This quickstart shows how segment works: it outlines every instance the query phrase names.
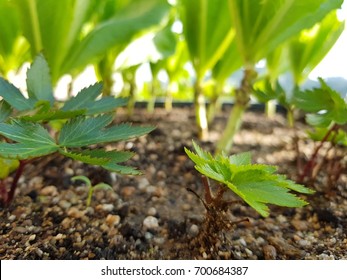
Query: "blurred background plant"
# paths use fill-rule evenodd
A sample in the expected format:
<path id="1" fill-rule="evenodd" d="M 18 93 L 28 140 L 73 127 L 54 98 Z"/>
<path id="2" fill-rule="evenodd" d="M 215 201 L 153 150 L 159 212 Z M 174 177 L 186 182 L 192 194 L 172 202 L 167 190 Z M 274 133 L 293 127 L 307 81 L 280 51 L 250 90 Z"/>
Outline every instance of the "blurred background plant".
<path id="1" fill-rule="evenodd" d="M 137 101 L 147 101 L 149 111 L 153 111 L 155 102 L 162 99 L 167 110 L 171 110 L 173 101 L 184 101 L 193 102 L 200 139 L 209 139 L 208 130 L 221 103 L 234 103 L 228 122 L 217 146 L 218 151 L 230 152 L 235 134 L 241 125 L 243 114 L 253 99 L 265 104 L 270 117 L 277 103 L 287 109 L 289 126 L 293 125 L 293 113 L 296 107 L 292 100 L 294 89 L 307 86 L 309 75 L 328 53 L 343 32 L 345 23 L 337 18 L 337 12 L 344 0 L 271 1 L 245 0 L 91 0 L 0 0 L 0 75 L 15 83 L 17 73 L 40 52 L 44 54 L 51 70 L 52 82 L 60 96 L 68 97 L 80 91 L 77 84 L 78 77 L 84 78 L 83 87 L 101 80 L 104 84 L 104 95 L 124 96 L 129 98 L 129 114 Z"/>

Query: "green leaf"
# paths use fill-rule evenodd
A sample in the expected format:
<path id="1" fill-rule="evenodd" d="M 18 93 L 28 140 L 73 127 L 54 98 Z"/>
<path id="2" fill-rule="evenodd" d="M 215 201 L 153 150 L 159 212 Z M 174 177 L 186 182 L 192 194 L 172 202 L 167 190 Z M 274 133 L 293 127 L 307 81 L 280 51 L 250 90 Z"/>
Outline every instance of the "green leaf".
<path id="1" fill-rule="evenodd" d="M 183 24 L 183 30 L 193 65 L 197 75 L 197 79 L 201 80 L 204 76 L 207 70 L 212 69 L 213 67 L 225 52 L 234 38 L 235 32 L 231 27 L 232 22 L 231 21 L 227 1 L 223 0 L 206 1 L 204 0 L 181 0 L 179 3 L 180 18 Z"/>
<path id="2" fill-rule="evenodd" d="M 333 131 L 326 140 L 335 144 L 344 145 L 342 146 L 347 146 L 347 132 L 340 128 L 337 132 Z M 316 127 L 313 131 L 309 131 L 307 132 L 310 138 L 315 141 L 322 141 L 326 136 L 330 129 L 329 127 Z"/>
<path id="3" fill-rule="evenodd" d="M 62 69 L 65 65 L 67 57 L 71 50 L 77 43 L 81 36 L 82 28 L 89 20 L 95 6 L 95 1 L 91 0 L 61 0 L 57 1 L 53 0 L 14 0 L 21 19 L 22 28 L 24 35 L 31 45 L 31 52 L 33 57 L 44 49 L 45 56 L 50 66 L 53 84 L 57 82 L 58 78 L 63 74 Z"/>
<path id="4" fill-rule="evenodd" d="M 131 167 L 123 166 L 118 164 L 118 163 L 126 161 L 131 158 L 134 154 L 130 152 L 118 151 L 93 150 L 73 151 L 66 151 L 62 149 L 59 151 L 64 155 L 73 158 L 74 160 L 78 160 L 88 164 L 98 165 L 110 171 L 116 172 L 121 174 L 136 175 L 142 174 L 141 172 Z"/>
<path id="5" fill-rule="evenodd" d="M 102 165 L 110 161 L 110 159 L 106 156 L 103 153 L 99 154 L 96 152 L 92 154 L 87 150 L 80 151 L 68 150 L 60 149 L 59 152 L 65 156 L 69 157 L 75 160 L 94 165 Z M 102 150 L 97 150 L 100 152 L 102 152 Z"/>
<path id="6" fill-rule="evenodd" d="M 52 88 L 50 73 L 48 65 L 45 59 L 41 53 L 35 59 L 31 66 L 27 72 L 27 86 L 29 98 L 36 100 L 36 101 L 45 100 L 49 102 L 52 107 L 54 103 L 53 89 Z"/>
<path id="7" fill-rule="evenodd" d="M 0 179 L 4 179 L 8 177 L 10 173 L 17 169 L 19 165 L 19 161 L 17 160 L 4 158 L 0 157 Z"/>
<path id="8" fill-rule="evenodd" d="M 44 122 L 56 120 L 70 119 L 78 116 L 85 115 L 86 111 L 86 110 L 65 111 L 62 111 L 58 109 L 53 109 L 46 112 L 40 113 L 41 112 L 36 112 L 32 115 L 26 115 L 22 117 L 19 117 L 20 119 L 33 122 L 37 122 L 44 121 Z"/>
<path id="9" fill-rule="evenodd" d="M 210 156 L 210 154 L 203 151 L 198 145 L 193 142 L 196 154 L 185 148 L 185 150 L 190 159 L 196 164 L 195 167 L 199 172 L 208 177 L 224 184 L 240 197 L 260 214 L 265 217 L 269 215 L 269 210 L 266 204 L 272 204 L 289 207 L 300 207 L 306 205 L 307 203 L 290 192 L 295 191 L 301 193 L 310 194 L 314 191 L 288 180 L 282 175 L 275 174 L 276 167 L 260 164 L 251 164 L 249 152 L 229 157 L 222 155 L 218 155 L 215 157 Z"/>
<path id="10" fill-rule="evenodd" d="M 58 147 L 47 131 L 40 124 L 23 121 L 17 121 L 13 120 L 11 124 L 0 123 L 0 134 L 9 139 L 18 143 L 0 143 L 0 156 L 6 158 L 26 159 L 31 158 L 37 157 L 45 155 L 50 154 L 57 151 Z"/>
<path id="11" fill-rule="evenodd" d="M 11 114 L 12 113 L 12 109 L 11 107 L 6 101 L 2 100 L 0 102 L 0 122 L 2 122 L 6 121 Z"/>
<path id="12" fill-rule="evenodd" d="M 92 187 L 91 181 L 90 181 L 88 177 L 82 175 L 80 176 L 75 176 L 71 177 L 71 181 L 74 182 L 78 180 L 83 181 L 86 185 L 88 187 Z"/>
<path id="13" fill-rule="evenodd" d="M 255 64 L 256 62 L 265 57 L 282 43 L 291 37 L 297 34 L 304 29 L 310 28 L 315 24 L 320 21 L 331 11 L 339 8 L 343 2 L 342 0 L 334 0 L 330 1 L 320 0 L 309 0 L 303 1 L 299 0 L 283 1 L 236 0 L 229 0 L 231 16 L 236 29 L 236 39 L 240 52 L 245 63 Z"/>
<path id="14" fill-rule="evenodd" d="M 78 147 L 104 143 L 118 141 L 141 136 L 150 132 L 154 127 L 133 127 L 129 124 L 125 124 L 114 126 L 109 128 L 105 128 L 112 120 L 112 115 L 104 115 L 93 118 L 78 117 L 65 124 L 62 129 L 59 138 L 59 145 L 67 147 Z"/>
<path id="15" fill-rule="evenodd" d="M 246 152 L 244 153 L 236 154 L 229 157 L 230 162 L 231 164 L 240 165 L 250 165 L 251 163 L 251 154 L 250 152 Z"/>
<path id="16" fill-rule="evenodd" d="M 315 68 L 326 55 L 336 42 L 344 30 L 344 22 L 338 20 L 336 11 L 333 11 L 320 22 L 308 30 L 303 30 L 300 34 L 289 41 L 288 46 L 289 51 L 286 58 L 289 60 L 294 79 L 296 84 L 299 84 L 306 80 L 311 71 Z"/>
<path id="17" fill-rule="evenodd" d="M 95 84 L 83 89 L 75 96 L 66 101 L 64 105 L 61 109 L 63 111 L 70 111 L 80 109 L 87 109 L 89 104 L 95 100 L 102 92 L 102 87 L 103 87 L 102 83 L 95 83 Z"/>
<path id="18" fill-rule="evenodd" d="M 126 45 L 137 33 L 155 25 L 159 24 L 162 19 L 166 16 L 170 6 L 168 5 L 167 1 L 161 0 L 148 0 L 144 1 L 135 1 L 132 6 L 127 9 L 123 14 L 115 16 L 99 24 L 78 43 L 72 50 L 64 65 L 64 72 L 70 72 L 72 69 L 81 68 L 94 61 L 94 62 L 104 56 L 106 51 L 110 50 L 113 47 Z"/>
<path id="19" fill-rule="evenodd" d="M 26 99 L 22 94 L 18 88 L 1 77 L 0 78 L 0 96 L 9 104 L 14 108 L 20 111 L 29 110 L 33 108 L 35 104 L 35 101 L 30 99 Z"/>
<path id="20" fill-rule="evenodd" d="M 307 115 L 307 120 L 311 125 L 316 126 L 326 126 L 333 122 L 342 125 L 347 123 L 347 105 L 346 103 L 339 93 L 330 88 L 324 81 L 323 79 L 320 79 L 321 88 L 315 88 L 311 90 L 301 91 L 294 91 L 294 103 L 298 108 L 303 110 L 307 112 L 316 113 Z"/>
<path id="21" fill-rule="evenodd" d="M 102 83 L 97 83 L 89 87 L 82 89 L 76 96 L 66 101 L 64 105 L 61 109 L 63 111 L 69 111 L 83 109 L 87 115 L 94 115 L 98 114 L 111 112 L 118 107 L 123 106 L 127 104 L 127 99 L 123 98 L 117 98 L 109 96 L 110 97 L 103 97 L 97 100 L 94 100 L 101 94 L 102 88 Z"/>
<path id="22" fill-rule="evenodd" d="M 86 114 L 89 115 L 93 115 L 112 112 L 117 108 L 123 106 L 124 106 L 128 103 L 128 99 L 124 98 L 117 98 L 110 96 L 106 96 L 108 97 L 103 97 L 100 99 L 92 102 L 88 105 Z"/>

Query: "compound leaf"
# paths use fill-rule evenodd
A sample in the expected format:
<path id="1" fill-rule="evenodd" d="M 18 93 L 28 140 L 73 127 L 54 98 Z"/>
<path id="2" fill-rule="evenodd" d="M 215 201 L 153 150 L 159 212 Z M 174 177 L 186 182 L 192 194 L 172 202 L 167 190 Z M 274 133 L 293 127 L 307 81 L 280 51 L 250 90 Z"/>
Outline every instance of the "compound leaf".
<path id="1" fill-rule="evenodd" d="M 1 77 L 0 78 L 0 95 L 6 102 L 19 111 L 29 110 L 33 108 L 35 104 L 36 100 L 27 99 L 23 96 L 19 89 Z"/>
<path id="2" fill-rule="evenodd" d="M 73 97 L 67 101 L 65 103 L 61 110 L 64 111 L 68 111 L 87 108 L 89 103 L 93 101 L 101 94 L 102 88 L 102 83 L 95 83 L 95 84 L 83 89 L 74 97 Z"/>
<path id="3" fill-rule="evenodd" d="M 9 139 L 17 143 L 0 143 L 0 156 L 4 158 L 8 158 L 25 159 L 37 157 L 45 155 L 50 154 L 58 150 L 58 147 L 47 131 L 40 124 L 23 121 L 17 121 L 13 120 L 11 124 L 0 123 L 0 134 Z"/>
<path id="4" fill-rule="evenodd" d="M 54 103 L 54 99 L 52 86 L 50 74 L 49 67 L 45 59 L 41 53 L 35 59 L 31 66 L 27 72 L 27 86 L 29 98 L 36 100 L 44 100 L 49 101 L 51 107 Z"/>
<path id="5" fill-rule="evenodd" d="M 228 157 L 224 155 L 218 155 L 214 158 L 208 153 L 203 151 L 198 145 L 193 142 L 193 145 L 196 150 L 196 154 L 185 148 L 188 157 L 196 164 L 195 167 L 200 173 L 225 185 L 241 198 L 261 215 L 266 218 L 269 214 L 269 207 L 265 204 L 271 204 L 289 207 L 302 207 L 308 203 L 299 198 L 289 191 L 295 191 L 300 193 L 311 194 L 313 191 L 303 186 L 286 179 L 286 176 L 275 174 L 276 167 L 260 164 L 251 164 L 249 153 L 245 153 Z"/>
<path id="6" fill-rule="evenodd" d="M 118 163 L 126 161 L 131 158 L 134 154 L 132 152 L 118 151 L 107 151 L 98 149 L 94 150 L 73 151 L 68 151 L 61 149 L 60 152 L 64 155 L 74 159 L 74 160 L 78 160 L 88 164 L 98 165 L 108 170 L 122 174 L 135 175 L 142 174 L 139 171 L 131 167 L 123 166 L 118 164 Z"/>
<path id="7" fill-rule="evenodd" d="M 112 115 L 104 115 L 93 118 L 78 117 L 70 121 L 63 126 L 59 138 L 59 145 L 67 147 L 78 147 L 110 142 L 125 140 L 143 135 L 149 133 L 154 127 L 133 127 L 128 124 L 123 124 L 106 128 L 104 127 L 112 121 Z"/>

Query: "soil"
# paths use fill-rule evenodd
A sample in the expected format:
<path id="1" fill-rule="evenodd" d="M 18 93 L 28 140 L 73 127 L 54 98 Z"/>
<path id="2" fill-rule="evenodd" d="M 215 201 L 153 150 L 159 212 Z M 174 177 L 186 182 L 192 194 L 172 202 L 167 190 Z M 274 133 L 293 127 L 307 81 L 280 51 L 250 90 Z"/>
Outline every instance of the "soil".
<path id="1" fill-rule="evenodd" d="M 267 218 L 262 218 L 252 209 L 244 203 L 234 203 L 216 217 L 218 221 L 226 221 L 220 230 L 212 231 L 217 221 L 209 219 L 200 197 L 204 197 L 202 180 L 192 163 L 185 154 L 184 147 L 192 147 L 191 139 L 198 139 L 192 107 L 176 108 L 169 112 L 159 108 L 151 115 L 144 109 L 136 109 L 131 118 L 124 112 L 119 112 L 116 122 L 130 121 L 135 124 L 153 124 L 157 128 L 148 135 L 134 140 L 115 144 L 108 147 L 131 150 L 137 154 L 127 163 L 144 171 L 142 176 L 126 176 L 110 173 L 98 167 L 89 166 L 58 156 L 42 159 L 28 166 L 21 180 L 14 200 L 8 208 L 0 209 L 0 259 L 219 259 L 347 259 L 347 177 L 345 169 L 336 183 L 327 177 L 328 168 L 323 165 L 312 187 L 317 190 L 316 194 L 304 197 L 310 204 L 302 208 L 271 207 L 271 215 Z M 299 144 L 301 159 L 304 163 L 314 150 L 314 143 L 304 137 L 305 124 L 298 122 L 299 134 L 287 128 L 285 119 L 280 113 L 272 119 L 267 118 L 260 112 L 247 112 L 241 129 L 235 139 L 233 153 L 251 151 L 254 162 L 278 165 L 279 171 L 292 179 L 297 179 L 297 165 L 296 138 Z M 70 177 L 82 174 L 90 178 L 94 184 L 104 182 L 112 185 L 113 190 L 95 190 L 91 205 L 87 208 L 86 203 L 88 189 L 80 182 L 71 183 Z M 197 142 L 205 149 L 212 150 L 224 127 L 230 107 L 225 109 L 216 118 L 211 128 L 209 141 Z M 346 150 L 341 150 L 339 161 L 346 165 Z M 233 200 L 232 192 L 225 194 Z"/>

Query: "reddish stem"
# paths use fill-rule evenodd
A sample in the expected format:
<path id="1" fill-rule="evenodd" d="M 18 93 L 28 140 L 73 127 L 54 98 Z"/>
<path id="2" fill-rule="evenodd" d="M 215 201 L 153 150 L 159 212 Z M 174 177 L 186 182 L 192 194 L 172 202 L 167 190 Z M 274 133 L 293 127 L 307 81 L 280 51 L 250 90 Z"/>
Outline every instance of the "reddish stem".
<path id="1" fill-rule="evenodd" d="M 13 199 L 17 186 L 19 179 L 22 174 L 24 170 L 25 165 L 30 161 L 24 160 L 20 160 L 19 162 L 19 166 L 17 169 L 11 185 L 11 187 L 6 200 L 5 203 L 7 205 L 11 204 L 10 203 Z"/>
<path id="2" fill-rule="evenodd" d="M 307 177 L 309 172 L 311 171 L 314 165 L 316 157 L 317 157 L 319 151 L 327 140 L 331 134 L 333 132 L 337 130 L 338 130 L 339 126 L 338 124 L 334 124 L 329 130 L 324 137 L 320 142 L 320 143 L 316 148 L 310 159 L 306 164 L 303 171 L 299 177 L 298 180 L 299 182 L 303 182 L 305 177 Z"/>

